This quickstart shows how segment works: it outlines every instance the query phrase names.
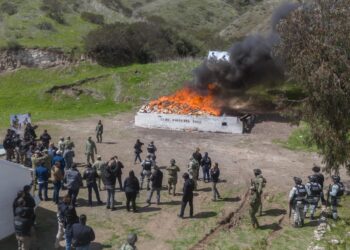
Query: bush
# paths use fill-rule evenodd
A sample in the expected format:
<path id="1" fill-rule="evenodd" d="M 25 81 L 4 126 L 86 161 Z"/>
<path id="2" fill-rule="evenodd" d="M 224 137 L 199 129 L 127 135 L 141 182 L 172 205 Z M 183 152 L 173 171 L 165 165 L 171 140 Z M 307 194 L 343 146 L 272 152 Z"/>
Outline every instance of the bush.
<path id="1" fill-rule="evenodd" d="M 64 13 L 64 3 L 59 0 L 43 0 L 43 3 L 40 9 L 46 12 L 48 17 L 54 20 L 58 23 L 61 24 L 65 24 Z"/>
<path id="2" fill-rule="evenodd" d="M 1 12 L 6 13 L 9 15 L 13 15 L 17 13 L 18 11 L 17 6 L 14 4 L 10 2 L 5 2 L 1 4 L 0 9 Z"/>
<path id="3" fill-rule="evenodd" d="M 38 24 L 37 23 L 37 28 L 41 30 L 54 31 L 55 29 L 53 25 L 49 22 L 42 22 Z"/>
<path id="4" fill-rule="evenodd" d="M 162 59 L 172 58 L 182 56 L 193 56 L 197 54 L 199 49 L 188 41 L 179 37 L 176 33 L 168 29 L 164 29 L 154 24 L 142 22 L 129 24 L 119 23 L 104 26 L 97 30 L 90 32 L 85 39 L 85 44 L 87 53 L 96 59 L 100 64 L 108 66 L 119 65 L 123 65 L 133 63 L 147 63 Z"/>
<path id="5" fill-rule="evenodd" d="M 104 16 L 102 15 L 92 13 L 88 12 L 82 12 L 81 14 L 81 18 L 84 20 L 95 24 L 102 25 L 104 24 Z"/>
<path id="6" fill-rule="evenodd" d="M 19 50 L 23 48 L 23 46 L 19 44 L 16 40 L 11 40 L 7 42 L 7 48 L 10 50 Z"/>

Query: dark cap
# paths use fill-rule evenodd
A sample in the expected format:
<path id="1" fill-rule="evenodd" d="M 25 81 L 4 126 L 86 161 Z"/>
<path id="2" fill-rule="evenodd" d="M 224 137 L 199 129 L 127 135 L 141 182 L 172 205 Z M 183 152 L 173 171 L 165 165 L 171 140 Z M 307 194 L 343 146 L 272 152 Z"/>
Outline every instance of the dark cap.
<path id="1" fill-rule="evenodd" d="M 262 173 L 261 169 L 254 169 L 253 171 L 255 175 L 258 175 Z"/>
<path id="2" fill-rule="evenodd" d="M 313 172 L 318 172 L 316 173 L 320 172 L 321 168 L 315 164 L 314 165 L 312 169 Z"/>
<path id="3" fill-rule="evenodd" d="M 189 174 L 188 173 L 184 173 L 183 176 L 184 179 L 188 179 L 189 178 Z"/>
<path id="4" fill-rule="evenodd" d="M 294 182 L 297 184 L 301 184 L 302 183 L 302 179 L 299 177 L 293 177 Z"/>

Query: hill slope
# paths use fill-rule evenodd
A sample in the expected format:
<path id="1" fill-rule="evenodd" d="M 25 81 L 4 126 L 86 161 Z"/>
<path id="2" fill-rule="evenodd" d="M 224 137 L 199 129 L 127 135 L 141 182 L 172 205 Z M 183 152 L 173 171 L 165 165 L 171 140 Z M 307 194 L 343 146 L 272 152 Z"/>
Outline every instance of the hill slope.
<path id="1" fill-rule="evenodd" d="M 266 29 L 272 10 L 283 0 L 263 0 L 253 4 L 244 0 L 181 0 L 177 1 L 163 0 L 33 0 L 29 1 L 17 0 L 0 0 L 0 47 L 6 47 L 18 44 L 27 47 L 37 47 L 46 48 L 50 47 L 61 48 L 66 51 L 77 50 L 83 50 L 83 37 L 90 31 L 99 26 L 81 18 L 81 13 L 86 12 L 102 15 L 105 23 L 146 21 L 150 20 L 164 26 L 173 28 L 182 35 L 191 39 L 205 50 L 209 47 L 227 47 L 230 42 L 252 31 Z"/>

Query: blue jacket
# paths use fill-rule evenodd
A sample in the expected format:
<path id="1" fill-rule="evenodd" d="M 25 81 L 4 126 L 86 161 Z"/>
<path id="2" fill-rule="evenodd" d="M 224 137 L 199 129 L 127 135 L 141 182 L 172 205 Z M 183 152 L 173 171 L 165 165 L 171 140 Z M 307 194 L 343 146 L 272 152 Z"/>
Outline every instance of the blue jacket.
<path id="1" fill-rule="evenodd" d="M 40 166 L 37 167 L 35 171 L 36 179 L 37 177 L 37 182 L 40 183 L 48 182 L 49 174 L 49 172 L 47 168 L 40 165 Z"/>
<path id="2" fill-rule="evenodd" d="M 59 161 L 61 165 L 61 169 L 64 170 L 66 165 L 65 162 L 64 158 L 60 155 L 55 155 L 52 160 L 51 164 L 52 166 L 56 163 L 55 162 Z"/>

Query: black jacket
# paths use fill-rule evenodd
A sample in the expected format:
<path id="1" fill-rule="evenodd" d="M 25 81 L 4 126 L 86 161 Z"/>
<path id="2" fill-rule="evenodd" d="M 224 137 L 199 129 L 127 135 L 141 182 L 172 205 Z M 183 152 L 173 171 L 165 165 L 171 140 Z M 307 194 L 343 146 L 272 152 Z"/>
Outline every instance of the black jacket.
<path id="1" fill-rule="evenodd" d="M 140 154 L 138 153 L 142 153 L 142 145 L 144 145 L 144 143 L 140 142 L 141 143 L 137 143 L 134 145 L 135 153 Z"/>
<path id="2" fill-rule="evenodd" d="M 122 174 L 122 169 L 124 168 L 124 164 L 123 166 L 122 162 L 118 161 L 114 161 L 111 166 L 112 169 L 114 169 L 112 170 L 116 172 L 116 176 L 121 176 Z"/>
<path id="3" fill-rule="evenodd" d="M 193 196 L 194 187 L 194 183 L 192 179 L 188 179 L 184 182 L 183 191 L 183 199 L 185 199 L 192 198 Z"/>
<path id="4" fill-rule="evenodd" d="M 201 164 L 202 156 L 200 152 L 194 152 L 192 156 L 193 156 L 193 158 L 197 160 L 199 164 Z"/>
<path id="5" fill-rule="evenodd" d="M 95 169 L 93 168 L 86 168 L 83 174 L 83 179 L 85 179 L 87 184 L 88 185 L 96 182 L 96 180 L 98 177 L 98 175 Z"/>
<path id="6" fill-rule="evenodd" d="M 64 210 L 62 211 L 60 211 L 62 215 L 63 219 L 63 224 L 65 228 L 65 229 L 69 228 L 73 225 L 79 221 L 79 219 L 77 215 L 76 211 L 74 207 L 70 205 L 67 205 L 63 203 L 64 205 L 60 208 Z"/>
<path id="7" fill-rule="evenodd" d="M 215 169 L 213 167 L 210 171 L 210 174 L 213 182 L 216 183 L 219 181 L 220 172 L 219 168 Z"/>
<path id="8" fill-rule="evenodd" d="M 103 178 L 105 186 L 115 186 L 116 182 L 117 175 L 117 171 L 116 167 L 112 167 L 107 167 L 103 173 L 104 178 Z"/>
<path id="9" fill-rule="evenodd" d="M 27 208 L 28 207 L 32 208 L 34 209 L 36 205 L 34 198 L 28 193 L 25 193 L 24 197 L 23 198 L 25 202 Z"/>
<path id="10" fill-rule="evenodd" d="M 150 179 L 152 182 L 152 188 L 160 188 L 162 187 L 163 175 L 162 171 L 159 169 L 155 170 L 154 171 Z"/>
<path id="11" fill-rule="evenodd" d="M 85 246 L 91 244 L 89 243 L 95 239 L 95 235 L 93 230 L 91 227 L 84 225 L 80 223 L 77 223 L 72 226 L 72 229 L 71 234 L 74 244 L 75 247 L 80 247 Z"/>
<path id="12" fill-rule="evenodd" d="M 324 175 L 321 173 L 316 173 L 312 176 L 315 176 L 317 180 L 317 183 L 319 183 L 323 189 L 324 183 Z"/>
<path id="13" fill-rule="evenodd" d="M 129 177 L 125 179 L 124 184 L 124 190 L 126 193 L 128 192 L 132 193 L 130 192 L 138 193 L 140 189 L 140 186 L 139 181 L 136 177 L 132 178 Z"/>
<path id="14" fill-rule="evenodd" d="M 49 144 L 50 140 L 51 140 L 51 136 L 47 133 L 43 133 L 40 137 L 40 139 L 43 143 L 48 144 Z"/>

